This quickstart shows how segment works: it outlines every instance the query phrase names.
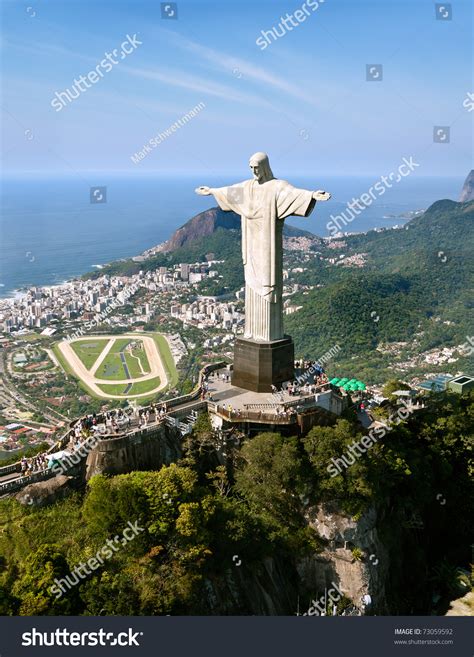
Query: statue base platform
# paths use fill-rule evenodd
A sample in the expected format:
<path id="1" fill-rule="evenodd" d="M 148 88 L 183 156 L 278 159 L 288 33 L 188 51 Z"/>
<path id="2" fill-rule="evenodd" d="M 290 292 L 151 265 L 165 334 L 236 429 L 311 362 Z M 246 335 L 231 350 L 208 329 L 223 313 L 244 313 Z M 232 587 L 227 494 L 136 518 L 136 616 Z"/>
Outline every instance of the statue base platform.
<path id="1" fill-rule="evenodd" d="M 258 392 L 272 392 L 272 385 L 279 388 L 281 384 L 294 379 L 294 344 L 291 337 L 287 336 L 283 339 L 270 342 L 261 342 L 249 339 L 239 338 L 235 339 L 232 385 L 247 390 Z"/>

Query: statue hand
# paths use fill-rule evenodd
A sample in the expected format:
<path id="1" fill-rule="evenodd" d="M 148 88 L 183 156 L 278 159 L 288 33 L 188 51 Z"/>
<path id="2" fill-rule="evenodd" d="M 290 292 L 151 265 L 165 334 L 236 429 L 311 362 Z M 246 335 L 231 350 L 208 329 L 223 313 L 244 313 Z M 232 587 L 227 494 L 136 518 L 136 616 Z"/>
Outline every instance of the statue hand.
<path id="1" fill-rule="evenodd" d="M 322 191 L 323 190 L 318 190 L 313 193 L 313 199 L 317 200 L 318 201 L 326 201 L 330 200 L 331 196 L 332 195 L 328 192 Z"/>
<path id="2" fill-rule="evenodd" d="M 211 191 L 209 187 L 207 186 L 201 186 L 197 188 L 196 187 L 195 192 L 199 195 L 210 195 L 211 193 Z"/>

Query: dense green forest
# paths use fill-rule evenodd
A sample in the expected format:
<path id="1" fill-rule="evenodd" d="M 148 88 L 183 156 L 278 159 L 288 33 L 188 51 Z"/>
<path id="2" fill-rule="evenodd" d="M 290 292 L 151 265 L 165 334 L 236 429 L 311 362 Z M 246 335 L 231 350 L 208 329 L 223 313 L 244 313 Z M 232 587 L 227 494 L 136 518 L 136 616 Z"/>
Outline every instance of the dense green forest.
<path id="1" fill-rule="evenodd" d="M 367 452 L 337 476 L 331 476 L 327 467 L 363 436 L 361 428 L 350 415 L 329 426 L 316 426 L 304 437 L 285 438 L 275 433 L 263 433 L 250 440 L 237 440 L 227 447 L 226 465 L 220 465 L 216 457 L 216 439 L 206 415 L 201 416 L 186 443 L 182 460 L 155 472 L 134 472 L 113 477 L 95 476 L 84 490 L 44 508 L 24 507 L 12 499 L 0 501 L 0 613 L 4 615 L 98 614 L 256 614 L 254 598 L 245 592 L 261 571 L 264 559 L 283 564 L 288 589 L 279 591 L 282 613 L 294 614 L 297 594 L 304 605 L 314 593 L 298 575 L 297 565 L 304 558 L 319 553 L 326 543 L 309 524 L 310 511 L 322 502 L 330 502 L 357 520 L 369 509 L 376 509 L 379 520 L 377 529 L 390 556 L 387 590 L 390 614 L 430 613 L 433 594 L 445 601 L 460 594 L 457 567 L 468 569 L 474 469 L 472 447 L 474 420 L 474 396 L 430 395 L 426 408 L 413 414 L 379 439 Z M 99 552 L 115 536 L 120 536 L 130 521 L 140 528 L 136 536 L 61 596 L 53 586 Z M 236 593 L 210 606 L 209 586 L 217 591 L 231 579 Z M 414 533 L 406 524 L 415 513 L 424 530 Z M 368 555 L 355 551 L 359 560 Z"/>

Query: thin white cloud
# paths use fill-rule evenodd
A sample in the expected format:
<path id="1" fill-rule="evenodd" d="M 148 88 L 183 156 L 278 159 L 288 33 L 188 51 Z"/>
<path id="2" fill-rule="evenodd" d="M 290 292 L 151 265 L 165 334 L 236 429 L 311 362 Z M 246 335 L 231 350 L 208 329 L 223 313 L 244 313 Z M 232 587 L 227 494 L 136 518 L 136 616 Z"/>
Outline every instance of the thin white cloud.
<path id="1" fill-rule="evenodd" d="M 173 40 L 174 44 L 180 46 L 205 60 L 209 62 L 217 69 L 223 70 L 236 75 L 241 75 L 243 79 L 249 79 L 258 83 L 262 83 L 301 101 L 305 102 L 316 107 L 319 107 L 314 96 L 306 93 L 299 87 L 291 83 L 286 79 L 277 76 L 260 66 L 255 65 L 250 61 L 224 53 L 198 43 L 177 33 L 173 32 L 174 39 Z"/>
<path id="2" fill-rule="evenodd" d="M 167 69 L 167 72 L 158 70 L 132 66 L 121 63 L 115 70 L 143 79 L 161 82 L 169 86 L 177 87 L 230 101 L 241 103 L 252 106 L 271 108 L 272 104 L 264 98 L 254 94 L 242 93 L 229 86 L 213 82 L 208 79 L 188 74 L 179 70 Z M 55 55 L 68 56 L 95 65 L 99 62 L 98 58 L 48 43 L 30 43 L 12 42 L 11 46 L 29 54 L 40 55 Z"/>
<path id="3" fill-rule="evenodd" d="M 189 75 L 180 71 L 172 71 L 164 72 L 160 71 L 134 67 L 126 65 L 120 67 L 121 70 L 139 78 L 151 80 L 197 92 L 205 95 L 209 95 L 221 98 L 230 101 L 240 102 L 251 105 L 258 105 L 267 107 L 271 107 L 271 103 L 260 97 L 239 92 L 225 85 L 214 83 L 207 79 Z"/>

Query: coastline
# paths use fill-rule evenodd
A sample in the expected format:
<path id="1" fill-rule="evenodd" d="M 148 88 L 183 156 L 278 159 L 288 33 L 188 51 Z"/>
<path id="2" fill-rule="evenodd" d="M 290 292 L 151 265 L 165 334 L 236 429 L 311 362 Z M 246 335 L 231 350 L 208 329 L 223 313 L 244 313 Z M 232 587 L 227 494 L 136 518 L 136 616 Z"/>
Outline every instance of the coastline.
<path id="1" fill-rule="evenodd" d="M 113 263 L 141 257 L 148 258 L 152 252 L 157 252 L 161 246 L 167 242 L 170 238 L 148 248 L 140 253 L 116 259 L 100 264 L 96 264 L 90 265 L 90 269 L 86 270 L 80 274 L 73 276 L 58 283 L 48 284 L 33 284 L 29 286 L 13 289 L 3 296 L 1 291 L 5 284 L 0 284 L 0 305 L 7 301 L 15 301 L 27 296 L 28 292 L 34 288 L 47 289 L 52 289 L 59 288 L 77 281 L 83 276 L 94 273 L 100 273 L 104 268 Z M 425 210 L 411 210 L 399 215 L 393 215 L 390 220 L 395 221 L 399 219 L 400 223 L 392 226 L 379 226 L 363 231 L 349 231 L 332 235 L 321 236 L 320 239 L 326 242 L 335 239 L 339 239 L 346 236 L 355 235 L 364 235 L 373 231 L 390 230 L 400 228 L 412 219 Z M 171 237 L 179 228 L 174 230 Z"/>
<path id="2" fill-rule="evenodd" d="M 170 238 L 171 234 L 190 219 L 210 207 L 194 193 L 195 185 L 203 181 L 196 176 L 155 178 L 151 176 L 130 179 L 128 186 L 123 184 L 123 179 L 103 174 L 100 181 L 108 185 L 109 196 L 106 204 L 91 205 L 84 189 L 73 180 L 54 177 L 26 180 L 19 178 L 6 184 L 2 206 L 0 262 L 0 300 L 19 297 L 32 287 L 51 287 L 63 284 L 91 272 L 99 272 L 101 266 L 142 253 Z M 457 199 L 462 180 L 456 176 L 428 177 L 405 181 L 404 186 L 392 190 L 370 207 L 347 228 L 360 232 L 404 222 L 407 212 L 428 206 L 440 198 Z M 351 196 L 359 196 L 375 179 L 367 174 L 333 176 L 326 173 L 318 182 L 333 193 L 333 202 L 327 207 L 321 204 L 313 221 L 292 217 L 289 223 L 296 228 L 316 233 L 322 237 L 330 234 L 326 226 L 332 215 L 340 215 Z M 302 186 L 314 185 L 314 177 L 306 174 L 292 174 L 293 182 Z M 221 175 L 217 182 L 225 184 L 234 180 Z M 24 200 L 25 186 L 28 191 L 28 204 Z"/>

